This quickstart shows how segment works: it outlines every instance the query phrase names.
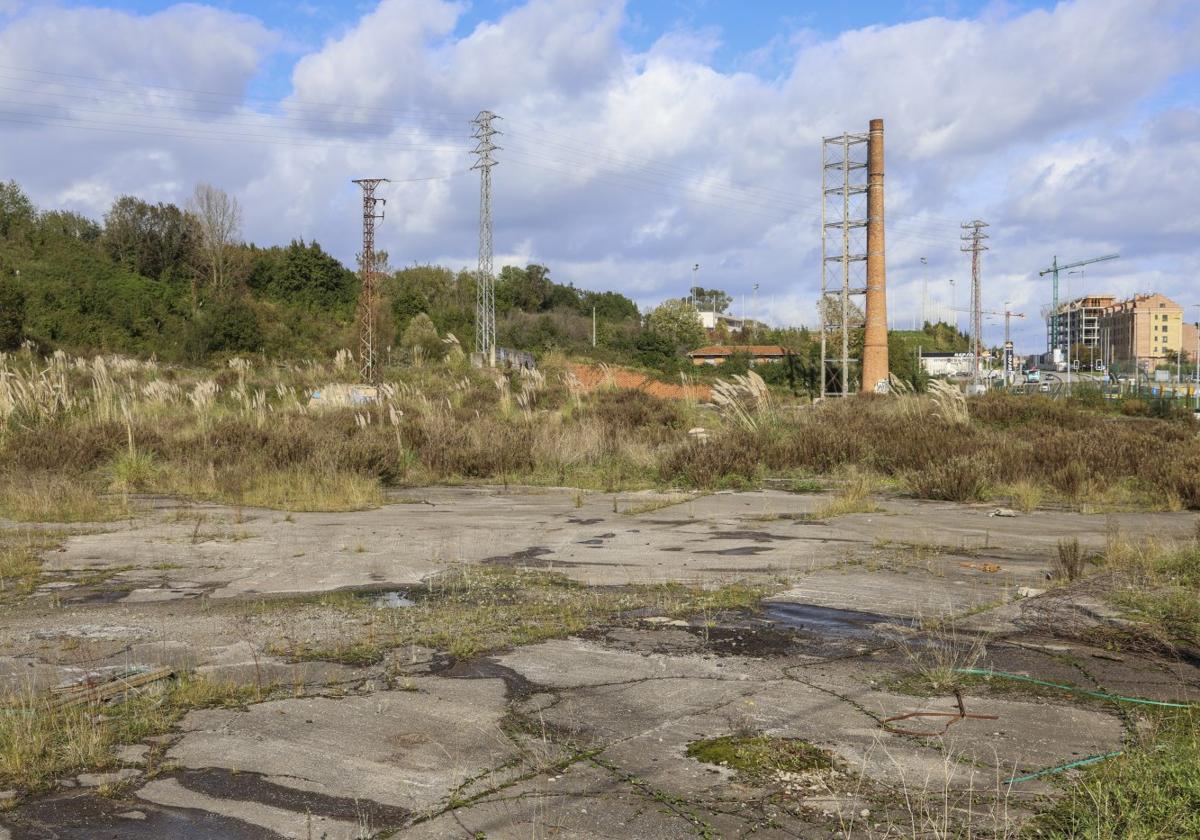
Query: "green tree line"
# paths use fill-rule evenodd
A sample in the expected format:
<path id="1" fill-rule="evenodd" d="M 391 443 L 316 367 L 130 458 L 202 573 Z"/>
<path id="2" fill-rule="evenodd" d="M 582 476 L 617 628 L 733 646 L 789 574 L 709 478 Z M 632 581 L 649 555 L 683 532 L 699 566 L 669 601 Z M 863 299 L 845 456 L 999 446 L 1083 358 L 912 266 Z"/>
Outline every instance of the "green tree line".
<path id="1" fill-rule="evenodd" d="M 240 240 L 240 209 L 233 198 L 212 186 L 200 185 L 185 206 L 148 202 L 135 196 L 119 196 L 99 222 L 73 212 L 37 209 L 17 183 L 0 183 L 0 350 L 31 341 L 46 351 L 60 348 L 73 352 L 120 352 L 173 360 L 202 361 L 216 354 L 262 353 L 274 358 L 328 357 L 342 347 L 353 347 L 359 276 L 312 241 L 294 240 L 286 245 L 257 246 Z M 804 329 L 776 329 L 754 324 L 741 334 L 706 335 L 688 298 L 669 300 L 643 316 L 631 299 L 617 292 L 588 290 L 553 279 L 547 265 L 503 266 L 496 279 L 497 342 L 502 346 L 536 353 L 554 350 L 599 361 L 640 366 L 670 377 L 683 371 L 711 378 L 718 370 L 693 368 L 685 352 L 714 341 L 730 344 L 781 344 L 795 352 L 785 364 L 758 367 L 764 377 L 804 393 L 819 390 L 819 337 Z M 466 350 L 474 347 L 475 273 L 428 264 L 388 270 L 384 254 L 378 322 L 382 346 L 394 360 L 418 351 L 423 359 L 444 352 L 444 337 L 452 333 Z M 915 334 L 892 333 L 893 372 L 910 382 L 919 379 L 913 349 L 919 344 L 930 350 L 960 349 L 966 341 L 955 329 L 939 323 Z M 695 288 L 691 296 L 721 310 L 733 299 L 723 290 Z M 737 353 L 718 372 L 725 375 L 749 369 L 750 357 Z M 856 353 L 861 347 L 861 334 L 853 338 Z"/>

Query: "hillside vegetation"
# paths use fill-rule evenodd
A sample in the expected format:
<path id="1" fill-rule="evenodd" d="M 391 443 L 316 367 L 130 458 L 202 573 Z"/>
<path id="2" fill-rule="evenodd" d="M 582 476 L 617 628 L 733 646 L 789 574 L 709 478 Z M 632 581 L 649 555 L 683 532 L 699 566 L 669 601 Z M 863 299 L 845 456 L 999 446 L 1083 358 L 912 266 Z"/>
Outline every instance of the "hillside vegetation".
<path id="1" fill-rule="evenodd" d="M 72 212 L 36 209 L 16 183 L 0 184 L 0 350 L 14 349 L 27 340 L 45 354 L 59 349 L 72 354 L 115 353 L 170 362 L 199 363 L 245 353 L 272 360 L 331 359 L 340 348 L 354 346 L 354 316 L 360 278 L 314 242 L 300 240 L 264 247 L 243 243 L 238 235 L 240 213 L 233 198 L 202 184 L 186 208 L 120 196 L 99 222 Z M 714 370 L 691 370 L 684 352 L 707 342 L 781 344 L 797 353 L 788 364 L 758 370 L 770 382 L 802 395 L 818 391 L 819 345 L 806 329 L 755 329 L 743 334 L 704 334 L 685 300 L 672 300 L 643 315 L 631 299 L 614 291 L 590 291 L 551 279 L 549 267 L 535 265 L 501 267 L 495 286 L 499 345 L 539 353 L 559 351 L 580 359 L 633 366 L 673 381 L 681 371 L 712 379 Z M 474 346 L 475 274 L 436 265 L 390 270 L 384 266 L 379 316 L 381 349 L 392 363 L 411 362 L 416 347 L 426 359 L 444 353 L 443 339 L 452 334 L 464 348 Z M 924 331 L 892 333 L 894 374 L 919 386 L 914 349 L 921 344 L 928 350 L 965 349 L 965 338 L 947 325 L 929 325 Z M 724 311 L 733 301 L 725 292 L 696 288 L 691 296 Z M 726 376 L 748 371 L 749 357 L 735 354 L 721 372 Z M 591 344 L 594 312 L 597 343 Z M 861 332 L 852 339 L 860 349 Z"/>

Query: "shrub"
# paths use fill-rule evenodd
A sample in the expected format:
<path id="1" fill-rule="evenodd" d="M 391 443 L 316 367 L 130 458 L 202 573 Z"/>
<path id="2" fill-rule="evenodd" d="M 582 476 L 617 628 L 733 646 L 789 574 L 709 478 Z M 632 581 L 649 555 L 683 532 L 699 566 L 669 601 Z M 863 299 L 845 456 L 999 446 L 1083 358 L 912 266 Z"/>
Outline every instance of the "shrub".
<path id="1" fill-rule="evenodd" d="M 585 412 L 599 420 L 609 438 L 619 438 L 641 433 L 649 433 L 649 437 L 657 442 L 661 442 L 677 438 L 684 424 L 684 419 L 676 402 L 659 398 L 640 390 L 626 389 L 600 389 L 591 398 Z"/>
<path id="2" fill-rule="evenodd" d="M 25 307 L 25 296 L 10 279 L 0 277 L 0 351 L 6 351 L 16 349 L 21 343 L 24 333 Z"/>
<path id="3" fill-rule="evenodd" d="M 426 313 L 421 312 L 411 319 L 400 339 L 400 345 L 414 363 L 429 360 L 435 361 L 441 359 L 445 354 L 446 347 L 443 343 L 435 325 Z"/>
<path id="4" fill-rule="evenodd" d="M 671 452 L 664 460 L 660 468 L 660 478 L 666 482 L 676 482 L 689 486 L 708 488 L 743 485 L 751 481 L 758 472 L 760 464 L 759 450 L 751 436 L 744 433 L 732 433 L 713 441 L 707 442 L 691 442 Z"/>
<path id="5" fill-rule="evenodd" d="M 922 468 L 910 472 L 906 477 L 906 484 L 910 492 L 920 498 L 964 502 L 982 500 L 994 473 L 990 459 L 978 456 L 957 456 L 941 462 L 932 462 Z"/>
<path id="6" fill-rule="evenodd" d="M 1122 400 L 1120 406 L 1121 413 L 1127 416 L 1148 416 L 1150 412 L 1149 406 L 1145 401 L 1135 397 L 1129 397 Z"/>
<path id="7" fill-rule="evenodd" d="M 1057 545 L 1056 553 L 1053 559 L 1053 569 L 1054 577 L 1060 580 L 1074 581 L 1082 576 L 1085 558 L 1078 539 L 1074 538 L 1070 540 L 1060 540 Z"/>
<path id="8" fill-rule="evenodd" d="M 260 351 L 263 346 L 263 333 L 254 309 L 240 298 L 232 297 L 214 303 L 208 311 L 203 312 L 193 321 L 187 341 L 187 352 L 192 358 L 199 359 L 218 353 L 248 353 Z"/>

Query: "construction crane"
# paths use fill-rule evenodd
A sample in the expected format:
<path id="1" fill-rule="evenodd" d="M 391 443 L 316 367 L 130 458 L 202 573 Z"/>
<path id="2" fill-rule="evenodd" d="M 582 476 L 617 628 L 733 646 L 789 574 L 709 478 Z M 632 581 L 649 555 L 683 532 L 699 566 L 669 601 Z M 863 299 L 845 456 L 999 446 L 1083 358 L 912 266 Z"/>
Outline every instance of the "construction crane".
<path id="1" fill-rule="evenodd" d="M 1119 258 L 1120 254 L 1110 254 L 1102 256 L 1083 260 L 1061 265 L 1057 264 L 1057 256 L 1053 257 L 1051 266 L 1039 272 L 1039 277 L 1050 273 L 1053 277 L 1052 292 L 1052 311 L 1057 309 L 1059 302 L 1059 272 L 1098 262 Z"/>
<path id="2" fill-rule="evenodd" d="M 993 311 L 983 311 L 982 314 L 989 314 L 1005 317 L 1005 344 L 1011 342 L 1011 318 L 1015 317 L 1020 318 L 1026 317 L 1024 313 L 1014 312 L 1006 308 L 1003 312 Z"/>
<path id="3" fill-rule="evenodd" d="M 1011 342 L 1011 317 L 1025 318 L 1025 314 L 1012 311 L 1006 307 L 1005 311 L 985 310 L 980 310 L 979 315 L 988 315 L 1003 316 L 1005 319 L 1005 346 L 1007 347 Z M 982 336 L 972 338 L 973 353 L 977 359 L 982 356 Z M 954 309 L 951 311 L 960 312 L 970 312 L 973 310 L 965 309 Z"/>

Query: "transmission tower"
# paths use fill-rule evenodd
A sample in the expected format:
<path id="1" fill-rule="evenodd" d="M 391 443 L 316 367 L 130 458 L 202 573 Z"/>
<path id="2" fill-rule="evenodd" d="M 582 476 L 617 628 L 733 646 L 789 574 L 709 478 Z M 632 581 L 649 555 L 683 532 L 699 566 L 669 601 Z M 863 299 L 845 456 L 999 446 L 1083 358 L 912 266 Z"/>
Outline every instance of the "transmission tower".
<path id="1" fill-rule="evenodd" d="M 869 134 L 844 134 L 822 139 L 821 284 L 819 311 L 821 327 L 821 397 L 831 393 L 847 397 L 851 392 L 850 361 L 850 341 L 851 321 L 860 311 L 850 297 L 866 293 L 865 263 L 867 258 L 865 233 L 867 225 L 867 148 Z M 829 339 L 835 340 L 834 355 L 830 358 Z"/>
<path id="2" fill-rule="evenodd" d="M 973 384 L 977 386 L 981 385 L 981 363 L 983 350 L 982 333 L 981 284 L 980 262 L 981 253 L 988 249 L 983 243 L 989 236 L 982 230 L 989 225 L 985 222 L 977 219 L 960 225 L 965 231 L 960 238 L 967 244 L 961 245 L 961 250 L 972 254 L 971 325 L 973 364 Z"/>
<path id="3" fill-rule="evenodd" d="M 497 164 L 491 154 L 500 148 L 493 143 L 492 138 L 500 133 L 492 127 L 492 121 L 501 118 L 488 110 L 480 111 L 472 123 L 475 127 L 473 138 L 477 141 L 473 153 L 478 158 L 472 169 L 480 170 L 481 178 L 477 293 L 476 335 L 475 348 L 485 364 L 495 365 L 495 315 L 493 261 L 493 230 L 492 215 L 491 168 Z"/>
<path id="4" fill-rule="evenodd" d="M 359 350 L 360 370 L 363 380 L 370 383 L 375 382 L 377 378 L 375 321 L 377 308 L 376 271 L 376 258 L 374 244 L 375 221 L 384 219 L 384 213 L 375 214 L 375 204 L 386 204 L 386 199 L 376 198 L 374 194 L 379 183 L 388 183 L 389 179 L 375 178 L 371 179 L 358 179 L 353 182 L 361 186 L 363 194 L 362 229 L 363 242 L 360 261 L 361 273 L 361 287 L 357 315 L 360 346 Z"/>

